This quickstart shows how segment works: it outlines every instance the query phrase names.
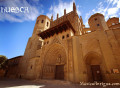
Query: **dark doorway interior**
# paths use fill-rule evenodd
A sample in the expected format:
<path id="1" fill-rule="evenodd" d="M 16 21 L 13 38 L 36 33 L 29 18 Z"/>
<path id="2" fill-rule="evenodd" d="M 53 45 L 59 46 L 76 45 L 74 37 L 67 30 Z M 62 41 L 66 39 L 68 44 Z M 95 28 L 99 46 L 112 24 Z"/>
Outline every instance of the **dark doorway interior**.
<path id="1" fill-rule="evenodd" d="M 100 65 L 91 65 L 91 69 L 92 73 L 93 81 L 101 82 L 102 81 L 102 77 L 100 67 Z"/>
<path id="2" fill-rule="evenodd" d="M 55 79 L 62 80 L 64 80 L 64 65 L 56 65 L 56 66 Z"/>

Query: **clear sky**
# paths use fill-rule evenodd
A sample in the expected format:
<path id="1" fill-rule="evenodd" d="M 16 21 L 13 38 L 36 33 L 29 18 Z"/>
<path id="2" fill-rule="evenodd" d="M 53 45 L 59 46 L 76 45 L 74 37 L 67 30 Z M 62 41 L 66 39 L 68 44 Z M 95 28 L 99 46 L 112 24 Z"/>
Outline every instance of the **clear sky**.
<path id="1" fill-rule="evenodd" d="M 107 21 L 110 17 L 114 17 L 115 16 L 120 18 L 120 0 L 0 0 L 0 55 L 4 55 L 8 57 L 9 58 L 15 57 L 20 55 L 24 55 L 24 53 L 27 43 L 28 39 L 32 34 L 37 16 L 42 15 L 40 14 L 46 15 L 49 17 L 51 17 L 52 13 L 55 21 L 56 17 L 56 14 L 59 13 L 59 16 L 62 16 L 64 12 L 65 7 L 67 12 L 73 11 L 72 10 L 73 1 L 74 2 L 76 3 L 77 11 L 79 16 L 82 16 L 84 23 L 88 28 L 88 18 L 93 14 L 98 12 L 104 14 L 105 16 L 105 20 Z M 6 7 L 28 7 L 29 13 L 22 13 L 24 12 L 15 13 L 9 12 L 11 13 L 2 13 L 1 11 L 1 7 L 5 8 Z"/>

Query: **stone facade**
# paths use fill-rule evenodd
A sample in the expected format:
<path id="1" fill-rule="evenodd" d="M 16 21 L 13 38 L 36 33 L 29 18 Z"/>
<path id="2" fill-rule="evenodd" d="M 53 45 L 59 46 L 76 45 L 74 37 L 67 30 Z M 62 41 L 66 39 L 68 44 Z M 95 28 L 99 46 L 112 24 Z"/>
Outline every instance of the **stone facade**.
<path id="1" fill-rule="evenodd" d="M 60 19 L 58 14 L 57 19 L 53 21 L 53 15 L 50 20 L 47 16 L 41 15 L 37 18 L 32 37 L 29 38 L 27 46 L 24 55 L 20 60 L 19 65 L 19 73 L 17 74 L 18 78 L 33 79 L 52 79 L 65 80 L 77 83 L 82 82 L 91 82 L 95 81 L 112 82 L 120 82 L 120 72 L 119 74 L 120 68 L 120 27 L 119 18 L 113 17 L 115 18 L 110 18 L 106 23 L 103 15 L 99 13 L 97 13 L 91 16 L 88 21 L 90 28 L 86 28 L 84 24 L 83 25 L 82 17 L 79 18 L 78 14 L 77 13 L 75 3 L 73 3 L 73 11 L 70 11 L 72 12 L 66 14 L 66 10 L 64 10 L 64 14 Z"/>
<path id="2" fill-rule="evenodd" d="M 20 64 L 19 66 L 20 62 L 20 59 L 24 58 L 22 57 L 24 56 L 18 56 L 7 60 L 7 66 L 6 71 L 4 75 L 5 77 L 10 78 L 19 78 L 20 76 L 19 77 L 19 73 L 20 69 L 19 71 L 20 67 L 19 68 Z"/>

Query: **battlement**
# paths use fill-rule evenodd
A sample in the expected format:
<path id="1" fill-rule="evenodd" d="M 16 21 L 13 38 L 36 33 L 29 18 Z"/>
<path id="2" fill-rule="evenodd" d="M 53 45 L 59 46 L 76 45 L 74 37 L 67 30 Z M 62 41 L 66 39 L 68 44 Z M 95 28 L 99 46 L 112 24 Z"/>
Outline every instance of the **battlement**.
<path id="1" fill-rule="evenodd" d="M 71 18 L 74 14 L 74 11 L 72 11 L 68 13 L 63 15 L 63 16 L 60 17 L 53 21 L 51 21 L 50 26 L 50 28 L 55 26 L 70 19 L 70 16 Z"/>
<path id="2" fill-rule="evenodd" d="M 110 27 L 115 25 L 118 24 L 119 24 L 119 18 L 117 17 L 111 17 L 113 18 L 109 18 L 107 22 L 107 25 L 110 29 Z"/>

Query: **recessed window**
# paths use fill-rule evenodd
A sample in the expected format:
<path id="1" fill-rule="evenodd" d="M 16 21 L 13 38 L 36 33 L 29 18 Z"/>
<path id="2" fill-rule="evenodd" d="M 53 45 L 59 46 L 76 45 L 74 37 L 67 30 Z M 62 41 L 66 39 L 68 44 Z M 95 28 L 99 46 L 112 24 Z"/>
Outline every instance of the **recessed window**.
<path id="1" fill-rule="evenodd" d="M 97 19 L 98 18 L 95 18 L 95 22 Z"/>
<path id="2" fill-rule="evenodd" d="M 48 21 L 47 24 L 47 28 L 49 24 L 49 23 Z"/>
<path id="3" fill-rule="evenodd" d="M 67 34 L 67 37 L 69 37 L 69 34 Z"/>
<path id="4" fill-rule="evenodd" d="M 32 69 L 32 64 L 30 68 Z"/>
<path id="5" fill-rule="evenodd" d="M 62 40 L 63 39 L 66 37 L 62 36 Z"/>
<path id="6" fill-rule="evenodd" d="M 50 41 L 47 41 L 47 45 L 49 42 Z"/>
<path id="7" fill-rule="evenodd" d="M 43 20 L 40 22 L 43 23 L 45 21 Z"/>
<path id="8" fill-rule="evenodd" d="M 98 23 L 97 26 L 100 26 Z"/>

